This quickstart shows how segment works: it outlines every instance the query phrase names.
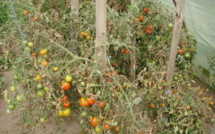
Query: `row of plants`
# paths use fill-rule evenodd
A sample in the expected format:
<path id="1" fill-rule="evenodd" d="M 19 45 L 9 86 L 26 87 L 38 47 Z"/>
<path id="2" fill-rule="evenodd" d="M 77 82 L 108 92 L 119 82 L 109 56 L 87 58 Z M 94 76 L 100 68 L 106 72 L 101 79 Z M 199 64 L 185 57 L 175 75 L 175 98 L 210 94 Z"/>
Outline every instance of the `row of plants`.
<path id="1" fill-rule="evenodd" d="M 11 113 L 15 110 L 21 110 L 23 116 L 22 123 L 32 130 L 39 125 L 47 125 L 53 117 L 58 117 L 56 121 L 63 120 L 69 122 L 73 117 L 74 113 L 78 113 L 81 126 L 81 133 L 117 133 L 126 134 L 135 133 L 139 134 L 150 133 L 170 134 L 175 133 L 195 133 L 197 134 L 204 133 L 205 122 L 211 122 L 214 104 L 211 98 L 206 99 L 198 94 L 203 90 L 190 85 L 195 74 L 191 71 L 192 65 L 192 60 L 195 54 L 195 39 L 188 33 L 187 28 L 183 30 L 178 50 L 175 73 L 174 73 L 171 92 L 165 92 L 164 88 L 170 84 L 166 82 L 166 71 L 171 42 L 174 15 L 170 14 L 167 9 L 162 7 L 161 3 L 149 1 L 138 1 L 133 5 L 127 5 L 127 10 L 123 11 L 112 8 L 116 6 L 107 7 L 107 41 L 99 46 L 105 46 L 107 54 L 107 68 L 103 71 L 99 71 L 99 61 L 94 58 L 96 29 L 95 22 L 95 2 L 89 1 L 85 1 L 81 2 L 79 19 L 77 20 L 71 16 L 68 10 L 55 6 L 48 7 L 43 5 L 48 1 L 27 2 L 22 0 L 18 2 L 13 2 L 19 22 L 19 24 L 11 18 L 7 22 L 3 27 L 8 32 L 0 35 L 4 38 L 3 43 L 5 50 L 9 51 L 8 57 L 12 62 L 13 69 L 15 70 L 14 78 L 9 89 L 5 92 L 7 97 L 8 108 L 7 112 Z M 137 70 L 131 70 L 130 65 L 131 63 L 130 58 L 133 54 L 131 50 L 134 45 L 136 49 Z M 137 78 L 133 83 L 129 79 L 130 71 L 135 71 Z M 78 28 L 77 32 L 71 36 L 71 24 Z M 16 28 L 20 24 L 23 40 L 21 40 Z M 70 3 L 66 2 L 64 7 L 70 7 Z M 74 48 L 74 42 L 78 43 L 78 47 Z M 56 1 L 52 5 L 58 5 Z M 78 54 L 73 54 L 75 50 Z"/>

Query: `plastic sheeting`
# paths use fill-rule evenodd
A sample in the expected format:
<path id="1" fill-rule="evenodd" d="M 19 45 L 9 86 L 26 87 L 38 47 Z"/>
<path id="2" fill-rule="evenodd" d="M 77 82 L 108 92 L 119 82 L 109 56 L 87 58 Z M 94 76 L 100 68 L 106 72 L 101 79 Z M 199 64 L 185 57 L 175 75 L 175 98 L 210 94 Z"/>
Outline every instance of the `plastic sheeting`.
<path id="1" fill-rule="evenodd" d="M 186 0 L 185 11 L 185 21 L 188 28 L 194 35 L 197 41 L 197 54 L 194 61 L 195 66 L 194 70 L 195 70 L 198 77 L 203 81 L 209 84 L 214 88 L 215 88 L 215 75 L 214 70 L 209 69 L 211 64 L 210 65 L 211 58 L 215 56 L 215 4 L 215 0 Z M 170 6 L 173 12 L 176 12 L 176 9 L 172 1 L 173 0 L 154 0 L 156 1 L 160 1 L 165 5 L 166 5 Z"/>

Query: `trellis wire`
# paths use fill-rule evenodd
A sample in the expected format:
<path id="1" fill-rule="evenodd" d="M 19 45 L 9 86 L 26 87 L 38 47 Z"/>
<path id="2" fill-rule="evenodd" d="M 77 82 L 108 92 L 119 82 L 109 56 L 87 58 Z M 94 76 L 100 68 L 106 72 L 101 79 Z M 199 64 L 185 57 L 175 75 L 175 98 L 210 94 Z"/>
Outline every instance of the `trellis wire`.
<path id="1" fill-rule="evenodd" d="M 16 26 L 20 35 L 22 41 L 23 43 L 25 35 L 23 33 L 21 29 L 21 26 L 16 14 L 15 9 L 13 5 L 13 4 L 12 0 L 8 0 L 11 13 L 13 17 L 16 24 Z M 25 54 L 28 55 L 29 55 L 29 52 L 25 49 L 27 49 L 25 45 L 21 45 L 24 49 L 25 50 Z"/>

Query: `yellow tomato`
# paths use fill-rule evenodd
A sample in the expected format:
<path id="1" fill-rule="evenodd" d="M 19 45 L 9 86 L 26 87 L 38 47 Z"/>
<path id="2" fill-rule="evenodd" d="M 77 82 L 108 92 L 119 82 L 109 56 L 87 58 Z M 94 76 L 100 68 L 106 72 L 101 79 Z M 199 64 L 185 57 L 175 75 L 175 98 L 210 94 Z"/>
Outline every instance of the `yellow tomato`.
<path id="1" fill-rule="evenodd" d="M 58 67 L 54 67 L 53 70 L 55 72 L 56 72 L 60 69 Z"/>
<path id="2" fill-rule="evenodd" d="M 42 80 L 42 76 L 40 75 L 36 75 L 35 81 L 36 80 L 37 81 L 41 81 Z"/>
<path id="3" fill-rule="evenodd" d="M 86 36 L 86 38 L 87 40 L 91 40 L 91 36 L 87 35 L 89 36 Z"/>
<path id="4" fill-rule="evenodd" d="M 61 109 L 59 112 L 58 110 L 58 115 L 62 117 L 63 115 L 64 117 L 63 111 Z"/>
<path id="5" fill-rule="evenodd" d="M 69 108 L 65 108 L 63 111 L 63 116 L 67 117 L 71 115 L 72 113 L 71 109 Z"/>
<path id="6" fill-rule="evenodd" d="M 41 55 L 46 55 L 47 53 L 47 49 L 42 49 L 40 52 Z"/>

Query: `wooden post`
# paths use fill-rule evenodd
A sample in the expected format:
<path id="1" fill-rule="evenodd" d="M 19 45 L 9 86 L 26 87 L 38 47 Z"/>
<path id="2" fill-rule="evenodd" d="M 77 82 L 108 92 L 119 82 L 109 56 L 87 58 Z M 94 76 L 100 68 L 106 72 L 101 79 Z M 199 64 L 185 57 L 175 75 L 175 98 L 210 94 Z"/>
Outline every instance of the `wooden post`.
<path id="1" fill-rule="evenodd" d="M 133 42 L 132 43 L 131 53 L 130 62 L 131 60 L 130 73 L 130 80 L 131 82 L 135 81 L 136 77 L 136 72 L 135 74 L 136 70 L 136 46 L 135 45 L 137 44 L 133 43 L 134 42 L 136 42 L 136 39 L 134 35 L 132 40 Z M 135 0 L 131 0 L 131 4 L 135 4 Z"/>
<path id="2" fill-rule="evenodd" d="M 78 30 L 77 31 L 77 26 L 76 22 L 79 18 L 79 0 L 71 0 L 71 13 L 74 18 L 75 22 L 74 20 L 74 23 L 72 23 L 71 30 L 71 36 L 72 40 L 75 40 L 75 34 L 76 34 Z M 77 49 L 78 43 L 76 42 L 72 42 L 72 50 L 73 54 L 77 54 Z"/>
<path id="3" fill-rule="evenodd" d="M 180 38 L 182 28 L 184 17 L 184 13 L 185 1 L 187 0 L 177 0 L 177 15 L 176 15 L 174 27 L 173 32 L 172 44 L 171 45 L 170 58 L 168 63 L 167 76 L 167 82 L 170 83 L 166 88 L 165 93 L 169 92 L 171 89 L 171 84 L 173 76 L 175 62 L 177 53 L 177 49 Z"/>
<path id="4" fill-rule="evenodd" d="M 106 45 L 105 47 L 106 39 L 106 8 L 107 0 L 96 0 L 96 37 L 95 44 L 97 47 L 95 51 L 95 57 L 99 62 L 100 66 L 100 70 L 103 71 L 106 67 Z"/>
<path id="5" fill-rule="evenodd" d="M 176 0 L 173 0 L 173 2 L 175 6 L 176 8 L 177 6 Z M 184 20 L 183 21 L 183 28 L 187 27 L 186 26 L 186 24 Z"/>

